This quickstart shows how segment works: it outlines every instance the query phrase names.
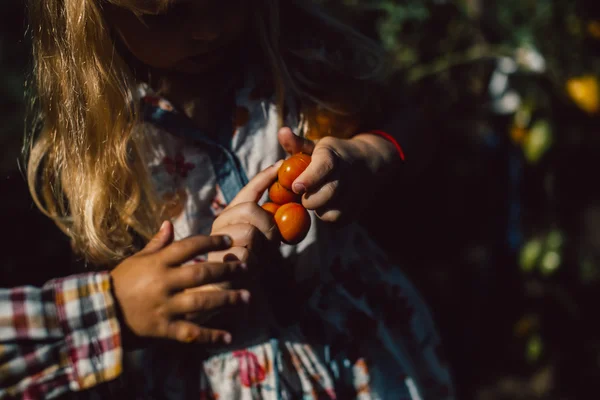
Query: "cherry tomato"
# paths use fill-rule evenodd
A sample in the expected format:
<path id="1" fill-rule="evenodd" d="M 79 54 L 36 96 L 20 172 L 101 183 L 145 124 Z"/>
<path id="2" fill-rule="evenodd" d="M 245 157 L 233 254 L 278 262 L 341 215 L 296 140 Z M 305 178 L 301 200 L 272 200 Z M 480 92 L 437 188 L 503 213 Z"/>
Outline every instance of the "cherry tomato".
<path id="1" fill-rule="evenodd" d="M 308 166 L 311 160 L 311 156 L 304 153 L 297 153 L 292 156 L 283 162 L 281 166 L 278 171 L 278 179 L 281 185 L 285 188 L 291 190 L 294 181 Z"/>
<path id="2" fill-rule="evenodd" d="M 309 213 L 301 204 L 295 203 L 288 203 L 279 207 L 275 215 L 275 220 L 281 235 L 283 242 L 289 244 L 296 244 L 303 240 L 307 234 L 311 225 L 311 221 Z"/>
<path id="3" fill-rule="evenodd" d="M 272 202 L 281 205 L 292 202 L 299 202 L 300 196 L 282 186 L 277 180 L 269 189 L 269 197 Z"/>
<path id="4" fill-rule="evenodd" d="M 270 213 L 274 216 L 280 205 L 272 202 L 267 202 L 262 205 L 262 207 L 263 209 Z"/>

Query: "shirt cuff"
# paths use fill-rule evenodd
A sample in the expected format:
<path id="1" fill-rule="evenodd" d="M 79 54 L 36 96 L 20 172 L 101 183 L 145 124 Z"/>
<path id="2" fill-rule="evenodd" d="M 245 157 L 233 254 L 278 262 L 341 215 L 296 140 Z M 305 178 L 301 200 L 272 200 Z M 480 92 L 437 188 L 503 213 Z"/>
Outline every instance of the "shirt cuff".
<path id="1" fill-rule="evenodd" d="M 380 136 L 393 143 L 400 157 L 403 162 L 405 161 L 405 155 L 403 149 L 394 137 L 386 132 L 381 130 L 373 130 L 366 132 L 368 133 Z"/>
<path id="2" fill-rule="evenodd" d="M 77 275 L 59 279 L 53 281 L 54 293 L 58 322 L 65 337 L 68 360 L 70 364 L 70 389 L 74 391 L 80 391 L 117 378 L 121 374 L 122 366 L 122 350 L 120 332 L 120 327 L 117 317 L 114 298 L 111 294 L 110 276 L 108 272 Z"/>

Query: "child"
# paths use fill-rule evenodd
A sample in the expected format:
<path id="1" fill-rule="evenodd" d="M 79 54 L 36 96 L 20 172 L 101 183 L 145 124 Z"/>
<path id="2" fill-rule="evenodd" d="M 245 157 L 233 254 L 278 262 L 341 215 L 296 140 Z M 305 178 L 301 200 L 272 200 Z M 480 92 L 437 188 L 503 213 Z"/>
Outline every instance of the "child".
<path id="1" fill-rule="evenodd" d="M 353 220 L 385 179 L 411 167 L 403 164 L 404 151 L 412 155 L 410 136 L 381 119 L 384 112 L 384 56 L 370 41 L 301 0 L 29 0 L 34 57 L 33 83 L 36 136 L 29 146 L 28 179 L 36 204 L 70 236 L 74 248 L 99 270 L 48 282 L 43 288 L 17 288 L 0 290 L 0 399 L 12 395 L 27 398 L 51 398 L 72 392 L 92 398 L 125 396 L 120 390 L 129 391 L 126 398 L 313 399 L 452 399 L 450 374 L 440 359 L 440 344 L 428 311 L 413 286 Z M 259 206 L 276 177 L 278 160 L 300 151 L 313 154 L 309 167 L 293 184 L 305 207 L 314 211 L 308 237 L 298 245 L 281 245 L 272 217 Z"/>

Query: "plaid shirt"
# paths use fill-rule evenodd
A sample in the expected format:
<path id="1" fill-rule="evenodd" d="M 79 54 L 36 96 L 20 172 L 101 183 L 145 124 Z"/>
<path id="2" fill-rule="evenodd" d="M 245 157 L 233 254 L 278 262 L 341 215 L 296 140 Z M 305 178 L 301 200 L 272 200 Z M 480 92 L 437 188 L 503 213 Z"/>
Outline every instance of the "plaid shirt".
<path id="1" fill-rule="evenodd" d="M 110 278 L 107 272 L 76 275 L 50 281 L 41 288 L 28 286 L 9 289 L 0 289 L 0 398 L 50 399 L 70 391 L 80 391 L 113 379 L 120 375 L 122 366 L 122 354 L 119 324 L 117 320 L 115 306 L 110 290 Z"/>

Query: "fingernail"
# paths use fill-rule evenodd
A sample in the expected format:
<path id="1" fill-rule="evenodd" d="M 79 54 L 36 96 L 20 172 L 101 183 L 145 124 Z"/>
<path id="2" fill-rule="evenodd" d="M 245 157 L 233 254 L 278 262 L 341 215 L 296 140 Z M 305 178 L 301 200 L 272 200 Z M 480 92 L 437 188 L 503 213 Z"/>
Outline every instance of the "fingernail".
<path id="1" fill-rule="evenodd" d="M 303 194 L 306 190 L 306 188 L 304 184 L 300 183 L 294 183 L 293 186 L 293 191 L 298 194 Z"/>
<path id="2" fill-rule="evenodd" d="M 228 334 L 223 335 L 223 341 L 227 344 L 231 343 L 232 339 L 231 334 L 227 333 Z"/>
<path id="3" fill-rule="evenodd" d="M 240 268 L 243 270 L 247 270 L 248 268 L 247 262 L 246 264 L 245 262 L 240 264 Z"/>
<path id="4" fill-rule="evenodd" d="M 251 296 L 249 292 L 245 290 L 244 290 L 240 292 L 240 296 L 243 302 L 247 304 L 250 302 L 250 298 Z"/>
<path id="5" fill-rule="evenodd" d="M 229 253 L 225 255 L 223 259 L 224 262 L 233 262 L 240 261 L 236 255 Z"/>
<path id="6" fill-rule="evenodd" d="M 166 228 L 168 221 L 165 220 L 161 225 L 161 226 L 159 230 L 159 232 L 163 231 Z"/>
<path id="7" fill-rule="evenodd" d="M 231 262 L 240 261 L 235 255 L 235 254 L 228 253 L 223 256 L 223 262 Z"/>
<path id="8" fill-rule="evenodd" d="M 230 247 L 231 246 L 233 242 L 231 237 L 229 236 L 223 236 L 223 239 L 226 245 Z"/>
<path id="9" fill-rule="evenodd" d="M 282 158 L 281 160 L 277 161 L 273 166 L 276 168 L 279 168 L 284 161 Z"/>

